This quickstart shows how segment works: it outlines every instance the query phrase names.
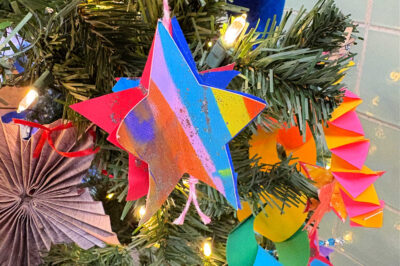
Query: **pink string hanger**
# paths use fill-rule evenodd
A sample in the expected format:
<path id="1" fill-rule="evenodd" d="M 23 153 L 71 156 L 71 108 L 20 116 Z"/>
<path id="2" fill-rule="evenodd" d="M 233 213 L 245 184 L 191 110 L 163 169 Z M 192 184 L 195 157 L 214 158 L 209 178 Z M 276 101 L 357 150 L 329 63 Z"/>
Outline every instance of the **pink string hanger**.
<path id="1" fill-rule="evenodd" d="M 170 9 L 169 5 L 168 0 L 163 0 L 163 17 L 162 22 L 166 29 L 168 29 L 171 33 L 170 28 L 171 30 Z"/>
<path id="2" fill-rule="evenodd" d="M 207 224 L 211 222 L 211 219 L 205 214 L 201 211 L 197 198 L 196 191 L 196 185 L 199 181 L 197 179 L 191 176 L 190 175 L 189 182 L 189 194 L 187 202 L 185 207 L 181 214 L 173 223 L 178 225 L 182 225 L 184 222 L 185 217 L 189 209 L 190 205 L 192 201 L 200 217 L 204 224 Z"/>

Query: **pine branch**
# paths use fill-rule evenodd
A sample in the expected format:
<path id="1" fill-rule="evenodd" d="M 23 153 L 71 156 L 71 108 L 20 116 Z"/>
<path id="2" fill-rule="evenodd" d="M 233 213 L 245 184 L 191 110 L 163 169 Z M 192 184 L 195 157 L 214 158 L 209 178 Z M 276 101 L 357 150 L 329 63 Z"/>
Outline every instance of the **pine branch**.
<path id="1" fill-rule="evenodd" d="M 85 265 L 90 266 L 100 266 L 117 265 L 124 266 L 139 265 L 139 259 L 137 253 L 125 247 L 111 246 L 103 248 L 93 248 L 86 250 L 80 248 L 74 244 L 62 244 L 60 245 L 52 246 L 51 250 L 47 253 L 43 254 L 44 264 L 42 265 L 77 266 Z"/>
<path id="2" fill-rule="evenodd" d="M 242 34 L 230 54 L 227 62 L 236 62 L 242 74 L 231 83 L 230 89 L 237 89 L 257 96 L 266 100 L 269 105 L 261 119 L 261 124 L 271 131 L 276 122 L 297 125 L 302 133 L 305 133 L 307 122 L 313 133 L 319 134 L 317 125 L 324 123 L 329 119 L 331 114 L 341 101 L 343 84 L 337 83 L 346 73 L 339 71 L 346 67 L 348 61 L 352 55 L 344 59 L 330 60 L 327 52 L 339 49 L 347 36 L 344 32 L 347 27 L 355 28 L 348 16 L 344 16 L 337 8 L 332 0 L 320 0 L 308 14 L 305 9 L 301 9 L 290 26 L 287 23 L 293 12 L 287 12 L 277 28 L 275 21 L 267 24 L 264 32 L 257 32 L 253 29 L 246 34 Z M 266 32 L 270 25 L 271 30 Z"/>

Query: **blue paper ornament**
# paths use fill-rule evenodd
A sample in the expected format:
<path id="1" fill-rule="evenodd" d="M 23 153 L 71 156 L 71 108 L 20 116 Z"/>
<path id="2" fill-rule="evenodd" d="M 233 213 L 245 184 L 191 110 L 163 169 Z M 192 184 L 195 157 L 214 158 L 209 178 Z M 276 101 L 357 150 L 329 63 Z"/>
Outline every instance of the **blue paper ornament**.
<path id="1" fill-rule="evenodd" d="M 277 25 L 280 23 L 282 16 L 285 3 L 285 0 L 233 0 L 233 4 L 245 7 L 250 9 L 248 13 L 247 21 L 249 22 L 250 26 L 249 28 L 255 28 L 259 19 L 260 21 L 259 25 L 257 29 L 259 31 L 264 31 L 268 19 L 270 19 L 270 26 L 275 14 L 276 18 Z"/>

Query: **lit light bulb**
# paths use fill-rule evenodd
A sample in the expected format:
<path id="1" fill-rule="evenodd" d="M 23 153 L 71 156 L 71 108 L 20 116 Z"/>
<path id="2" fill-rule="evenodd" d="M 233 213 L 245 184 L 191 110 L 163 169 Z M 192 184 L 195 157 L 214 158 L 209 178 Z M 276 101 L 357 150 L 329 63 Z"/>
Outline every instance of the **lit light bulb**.
<path id="1" fill-rule="evenodd" d="M 343 237 L 344 240 L 348 243 L 352 243 L 353 241 L 353 232 L 349 231 L 347 231 Z"/>
<path id="2" fill-rule="evenodd" d="M 138 213 L 139 213 L 140 220 L 142 217 L 143 219 L 144 214 L 145 216 L 146 210 L 145 206 L 141 206 Z"/>
<path id="3" fill-rule="evenodd" d="M 326 170 L 330 170 L 331 168 L 331 163 L 332 165 L 331 158 L 326 158 L 325 163 L 326 163 L 325 168 Z"/>
<path id="4" fill-rule="evenodd" d="M 214 42 L 210 41 L 208 43 L 208 47 L 212 47 L 213 43 Z"/>
<path id="5" fill-rule="evenodd" d="M 226 31 L 224 36 L 223 37 L 223 42 L 226 47 L 228 47 L 232 46 L 237 38 L 244 28 L 246 24 L 246 20 L 247 16 L 248 15 L 244 14 L 234 19 L 231 25 L 230 24 L 228 28 Z"/>
<path id="6" fill-rule="evenodd" d="M 35 89 L 30 89 L 26 96 L 20 101 L 17 111 L 19 113 L 27 109 L 39 96 L 39 95 Z"/>
<path id="7" fill-rule="evenodd" d="M 110 193 L 106 195 L 106 198 L 110 200 L 114 197 L 114 193 Z"/>
<path id="8" fill-rule="evenodd" d="M 210 243 L 207 240 L 205 243 L 204 241 L 203 248 L 203 252 L 206 257 L 209 257 L 210 256 L 212 252 L 212 248 Z"/>

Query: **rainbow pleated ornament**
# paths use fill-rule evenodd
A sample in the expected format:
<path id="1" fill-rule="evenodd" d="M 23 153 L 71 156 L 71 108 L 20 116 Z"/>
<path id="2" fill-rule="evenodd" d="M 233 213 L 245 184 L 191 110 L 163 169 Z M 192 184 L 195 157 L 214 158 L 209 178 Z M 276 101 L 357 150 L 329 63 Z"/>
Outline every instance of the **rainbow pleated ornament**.
<path id="1" fill-rule="evenodd" d="M 328 122 L 329 127 L 324 129 L 327 144 L 332 153 L 331 170 L 332 174 L 337 182 L 335 189 L 336 193 L 340 192 L 347 215 L 350 217 L 350 224 L 353 226 L 376 227 L 381 227 L 383 220 L 383 212 L 384 202 L 379 200 L 373 183 L 385 173 L 382 171 L 373 171 L 364 165 L 369 149 L 369 140 L 365 138 L 363 129 L 360 121 L 355 111 L 356 107 L 363 102 L 359 97 L 346 89 L 342 104 L 332 113 L 332 119 Z M 343 209 L 332 204 L 334 210 L 338 214 L 341 209 L 343 214 Z M 345 219 L 345 213 L 340 218 Z"/>

